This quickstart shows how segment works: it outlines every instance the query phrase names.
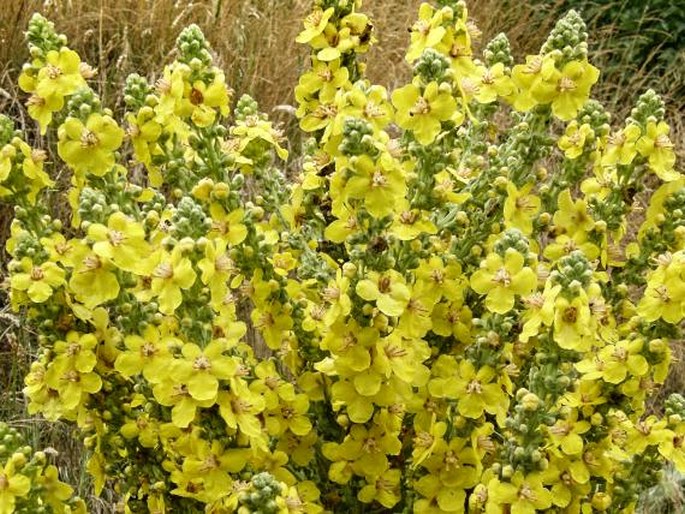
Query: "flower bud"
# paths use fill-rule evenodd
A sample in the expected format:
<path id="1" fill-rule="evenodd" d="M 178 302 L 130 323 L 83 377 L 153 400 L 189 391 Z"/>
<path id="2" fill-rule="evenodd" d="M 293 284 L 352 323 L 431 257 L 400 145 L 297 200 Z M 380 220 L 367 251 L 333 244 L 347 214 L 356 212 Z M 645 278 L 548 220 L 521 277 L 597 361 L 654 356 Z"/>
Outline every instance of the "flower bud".
<path id="1" fill-rule="evenodd" d="M 538 396 L 533 393 L 527 393 L 521 400 L 521 404 L 526 411 L 536 411 L 539 407 L 541 402 Z"/>
<path id="2" fill-rule="evenodd" d="M 596 492 L 593 496 L 591 501 L 593 508 L 601 512 L 607 510 L 610 506 L 612 502 L 611 496 L 609 494 L 599 491 L 601 492 Z"/>

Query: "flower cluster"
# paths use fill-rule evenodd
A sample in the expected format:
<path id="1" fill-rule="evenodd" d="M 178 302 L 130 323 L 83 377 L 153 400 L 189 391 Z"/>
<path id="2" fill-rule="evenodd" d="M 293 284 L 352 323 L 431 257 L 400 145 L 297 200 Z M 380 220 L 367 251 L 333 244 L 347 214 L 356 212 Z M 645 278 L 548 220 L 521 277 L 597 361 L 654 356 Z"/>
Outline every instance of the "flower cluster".
<path id="1" fill-rule="evenodd" d="M 0 514 L 21 513 L 86 514 L 86 505 L 80 498 L 73 496 L 73 488 L 59 480 L 57 466 L 48 463 L 49 459 L 45 451 L 35 451 L 27 445 L 19 432 L 0 421 Z"/>
<path id="2" fill-rule="evenodd" d="M 433 513 L 634 512 L 640 491 L 656 482 L 664 459 L 685 472 L 685 409 L 681 397 L 670 397 L 664 417 L 646 412 L 646 401 L 668 374 L 671 341 L 679 337 L 685 306 L 685 181 L 678 172 L 661 101 L 653 92 L 645 93 L 621 128 L 611 128 L 609 114 L 589 94 L 600 73 L 587 60 L 587 36 L 581 18 L 573 11 L 558 23 L 538 54 L 515 66 L 506 38 L 500 35 L 476 53 L 481 35 L 461 1 L 443 0 L 438 8 L 425 2 L 412 29 L 406 59 L 415 72 L 410 83 L 391 91 L 366 79 L 362 56 L 376 40 L 360 0 L 316 0 L 297 41 L 311 47 L 310 65 L 295 89 L 301 130 L 308 134 L 297 179 L 288 181 L 280 163 L 289 157 L 282 135 L 247 95 L 235 102 L 200 30 L 192 25 L 179 35 L 176 58 L 154 85 L 136 74 L 127 80 L 125 127 L 121 127 L 85 82 L 92 73 L 46 20 L 35 15 L 27 33 L 33 59 L 20 78 L 32 117 L 57 135 L 56 153 L 73 176 L 69 192 L 56 191 L 43 166 L 46 156 L 31 149 L 7 118 L 0 123 L 0 193 L 16 205 L 8 251 L 12 305 L 36 327 L 41 351 L 25 380 L 30 412 L 76 424 L 90 453 L 88 467 L 98 493 L 106 486 L 118 494 L 121 512 L 396 512 Z M 639 232 L 627 230 L 647 179 L 664 182 L 651 197 Z M 49 199 L 70 203 L 71 224 L 51 217 Z"/>

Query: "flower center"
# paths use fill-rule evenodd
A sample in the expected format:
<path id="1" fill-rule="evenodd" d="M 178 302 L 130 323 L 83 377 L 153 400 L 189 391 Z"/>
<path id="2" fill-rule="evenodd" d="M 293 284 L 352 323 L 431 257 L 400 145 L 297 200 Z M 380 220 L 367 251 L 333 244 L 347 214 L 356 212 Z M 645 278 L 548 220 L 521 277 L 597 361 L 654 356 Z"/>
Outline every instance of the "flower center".
<path id="1" fill-rule="evenodd" d="M 384 352 L 389 359 L 404 357 L 408 354 L 407 350 L 398 346 L 394 345 L 386 345 L 384 348 Z"/>
<path id="2" fill-rule="evenodd" d="M 96 255 L 88 255 L 83 261 L 84 265 L 88 271 L 92 271 L 101 268 L 102 264 L 98 256 Z"/>
<path id="3" fill-rule="evenodd" d="M 469 382 L 466 388 L 466 392 L 469 394 L 481 394 L 483 390 L 481 384 L 478 380 L 474 379 Z"/>
<path id="4" fill-rule="evenodd" d="M 61 69 L 49 63 L 46 67 L 47 74 L 50 79 L 54 80 L 60 77 L 63 73 Z"/>
<path id="5" fill-rule="evenodd" d="M 576 323 L 578 315 L 577 308 L 575 307 L 567 307 L 564 311 L 562 318 L 564 322 L 574 324 L 572 323 Z"/>
<path id="6" fill-rule="evenodd" d="M 157 90 L 160 94 L 168 94 L 171 90 L 171 83 L 167 79 L 161 78 L 155 83 L 155 86 Z"/>
<path id="7" fill-rule="evenodd" d="M 108 233 L 108 238 L 112 246 L 118 246 L 122 243 L 123 243 L 126 238 L 126 237 L 122 232 L 115 230 L 110 230 Z"/>
<path id="8" fill-rule="evenodd" d="M 379 106 L 374 103 L 375 102 L 368 101 L 364 108 L 364 114 L 369 118 L 376 118 L 381 117 L 385 115 L 385 111 Z"/>
<path id="9" fill-rule="evenodd" d="M 576 89 L 577 87 L 574 81 L 568 77 L 563 76 L 560 80 L 558 86 L 558 90 L 563 93 L 572 91 Z"/>
<path id="10" fill-rule="evenodd" d="M 387 185 L 387 178 L 379 171 L 375 171 L 372 178 L 371 185 L 373 187 L 383 187 Z"/>
<path id="11" fill-rule="evenodd" d="M 365 439 L 362 447 L 366 452 L 371 453 L 377 453 L 380 449 L 378 444 L 377 441 L 372 437 L 368 437 L 370 438 Z"/>
<path id="12" fill-rule="evenodd" d="M 329 302 L 333 302 L 339 299 L 341 295 L 341 292 L 339 288 L 334 286 L 329 286 L 324 289 L 322 295 L 324 299 Z"/>
<path id="13" fill-rule="evenodd" d="M 204 95 L 203 94 L 200 90 L 196 88 L 192 88 L 190 92 L 189 99 L 192 105 L 199 105 L 203 103 L 204 99 Z"/>
<path id="14" fill-rule="evenodd" d="M 400 214 L 399 219 L 402 224 L 412 225 L 417 221 L 419 217 L 418 213 L 410 211 L 405 211 Z"/>
<path id="15" fill-rule="evenodd" d="M 480 435 L 477 439 L 477 443 L 478 447 L 486 452 L 490 453 L 495 452 L 496 446 L 492 439 L 488 436 L 484 435 Z"/>
<path id="16" fill-rule="evenodd" d="M 33 267 L 31 271 L 31 272 L 30 276 L 32 280 L 37 281 L 41 280 L 44 278 L 44 274 L 43 270 L 39 267 Z"/>
<path id="17" fill-rule="evenodd" d="M 221 272 L 225 272 L 229 271 L 233 269 L 233 262 L 228 255 L 224 254 L 220 256 L 215 260 L 215 267 L 216 271 Z"/>
<path id="18" fill-rule="evenodd" d="M 195 370 L 202 371 L 210 370 L 212 366 L 210 360 L 206 356 L 202 355 L 194 359 L 193 367 Z"/>
<path id="19" fill-rule="evenodd" d="M 658 149 L 672 149 L 674 146 L 666 134 L 660 134 L 655 138 L 654 146 Z"/>
<path id="20" fill-rule="evenodd" d="M 481 79 L 482 84 L 486 85 L 490 85 L 494 84 L 495 80 L 495 77 L 491 70 L 486 70 Z"/>
<path id="21" fill-rule="evenodd" d="M 511 277 L 508 271 L 504 268 L 500 268 L 494 275 L 492 280 L 497 284 L 507 287 L 511 284 Z"/>
<path id="22" fill-rule="evenodd" d="M 151 342 L 146 342 L 141 348 L 141 355 L 144 357 L 148 358 L 154 356 L 158 351 L 154 344 L 150 343 Z"/>
<path id="23" fill-rule="evenodd" d="M 79 354 L 81 350 L 81 347 L 79 343 L 71 343 L 68 347 L 66 353 L 68 355 L 73 357 Z"/>
<path id="24" fill-rule="evenodd" d="M 384 294 L 390 292 L 391 288 L 391 281 L 389 277 L 385 276 L 384 276 L 379 279 L 378 286 L 379 291 Z"/>
<path id="25" fill-rule="evenodd" d="M 419 115 L 425 115 L 429 113 L 431 109 L 428 101 L 423 97 L 419 97 L 415 104 L 409 112 L 410 116 Z"/>
<path id="26" fill-rule="evenodd" d="M 99 140 L 95 133 L 88 129 L 83 129 L 80 140 L 82 148 L 91 148 L 99 144 Z"/>
<path id="27" fill-rule="evenodd" d="M 536 497 L 535 493 L 531 487 L 527 484 L 523 484 L 519 490 L 518 495 L 519 499 L 530 501 L 535 501 Z"/>
<path id="28" fill-rule="evenodd" d="M 251 405 L 248 401 L 241 399 L 234 399 L 231 403 L 233 409 L 236 414 L 241 414 L 249 411 Z"/>
<path id="29" fill-rule="evenodd" d="M 524 69 L 524 73 L 531 74 L 535 74 L 539 73 L 542 69 L 543 62 L 542 57 L 537 56 L 529 62 Z"/>
<path id="30" fill-rule="evenodd" d="M 34 94 L 29 97 L 29 98 L 27 102 L 27 106 L 30 107 L 41 107 L 45 105 L 46 104 L 46 100 L 39 96 L 35 94 Z"/>
<path id="31" fill-rule="evenodd" d="M 434 441 L 434 437 L 429 433 L 424 431 L 420 431 L 422 432 L 417 433 L 414 439 L 414 443 L 417 447 L 426 448 L 430 448 Z"/>
<path id="32" fill-rule="evenodd" d="M 460 467 L 459 460 L 458 456 L 451 450 L 450 450 L 445 453 L 443 462 L 446 470 L 450 471 Z"/>
<path id="33" fill-rule="evenodd" d="M 158 265 L 153 272 L 153 276 L 156 278 L 169 279 L 173 277 L 173 268 L 171 264 L 166 262 Z"/>

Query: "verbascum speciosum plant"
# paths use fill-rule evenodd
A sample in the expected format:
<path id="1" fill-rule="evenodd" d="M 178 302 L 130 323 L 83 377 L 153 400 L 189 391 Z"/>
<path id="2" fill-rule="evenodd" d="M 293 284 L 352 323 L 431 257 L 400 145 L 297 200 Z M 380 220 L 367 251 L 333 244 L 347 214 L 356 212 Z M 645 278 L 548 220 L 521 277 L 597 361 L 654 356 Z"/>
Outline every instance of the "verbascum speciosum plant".
<path id="1" fill-rule="evenodd" d="M 668 375 L 671 342 L 680 338 L 685 296 L 685 182 L 678 171 L 661 100 L 651 91 L 641 96 L 627 121 L 617 124 L 590 93 L 601 72 L 588 61 L 585 25 L 575 11 L 560 20 L 539 53 L 516 65 L 505 36 L 498 36 L 479 50 L 481 36 L 462 2 L 423 3 L 408 39 L 407 60 L 414 72 L 411 82 L 391 91 L 366 79 L 363 57 L 376 38 L 359 0 L 316 0 L 297 40 L 311 48 L 310 63 L 295 88 L 300 127 L 308 136 L 295 182 L 285 178 L 286 141 L 250 97 L 235 101 L 199 28 L 191 25 L 178 36 L 177 56 L 154 85 L 134 74 L 125 84 L 126 119 L 119 124 L 87 85 L 93 74 L 45 19 L 35 15 L 27 32 L 32 58 L 20 78 L 30 112 L 44 134 L 56 134 L 56 146 L 34 151 L 3 117 L 0 135 L 0 195 L 17 207 L 8 249 L 12 306 L 35 328 L 41 351 L 25 381 L 30 413 L 75 423 L 90 453 L 88 465 L 97 492 L 111 488 L 122 512 L 238 513 L 400 512 L 493 514 L 634 512 L 640 492 L 656 483 L 664 460 L 684 472 L 685 399 L 672 394 L 661 417 L 647 410 L 646 402 Z M 31 485 L 6 466 L 0 474 L 0 506 L 10 513 L 33 501 Z M 54 190 L 57 158 L 72 174 L 70 191 Z M 70 224 L 53 218 L 48 206 L 60 199 L 71 206 Z M 640 230 L 632 230 L 639 197 L 649 202 Z"/>

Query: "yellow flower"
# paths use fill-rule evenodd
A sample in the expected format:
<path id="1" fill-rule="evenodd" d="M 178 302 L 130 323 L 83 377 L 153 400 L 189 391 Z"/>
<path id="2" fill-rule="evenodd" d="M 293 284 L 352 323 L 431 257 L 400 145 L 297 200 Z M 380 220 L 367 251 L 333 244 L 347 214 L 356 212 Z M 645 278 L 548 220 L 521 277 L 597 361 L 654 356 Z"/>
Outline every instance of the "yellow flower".
<path id="1" fill-rule="evenodd" d="M 456 499 L 460 497 L 462 504 L 465 496 L 464 490 L 472 488 L 478 481 L 478 474 L 476 468 L 478 460 L 474 450 L 468 444 L 469 440 L 461 437 L 453 437 L 447 441 L 441 437 L 437 439 L 432 453 L 421 466 L 430 472 L 430 476 L 437 477 L 444 488 L 437 496 L 438 505 L 448 511 L 452 510 L 446 507 L 451 504 L 452 508 L 457 505 Z"/>
<path id="2" fill-rule="evenodd" d="M 152 293 L 158 297 L 160 313 L 171 315 L 182 303 L 182 290 L 190 289 L 195 282 L 197 277 L 190 260 L 185 256 L 181 247 L 175 247 L 171 254 L 160 251 L 152 260 L 157 263 L 152 273 L 151 288 Z"/>
<path id="3" fill-rule="evenodd" d="M 167 407 L 171 407 L 171 420 L 174 426 L 181 428 L 186 428 L 195 419 L 198 408 L 206 408 L 211 407 L 214 403 L 215 398 L 211 398 L 206 400 L 197 400 L 190 394 L 187 383 L 182 382 L 173 377 L 167 376 L 153 386 L 152 390 L 155 400 L 161 405 Z"/>
<path id="4" fill-rule="evenodd" d="M 578 410 L 573 410 L 568 416 L 563 419 L 559 419 L 554 425 L 548 428 L 549 435 L 555 446 L 559 447 L 565 455 L 572 456 L 581 454 L 583 450 L 583 434 L 590 430 L 591 426 L 589 422 L 584 420 L 578 421 Z"/>
<path id="5" fill-rule="evenodd" d="M 332 6 L 325 10 L 325 11 L 320 8 L 316 8 L 304 19 L 304 29 L 296 38 L 296 42 L 303 44 L 308 43 L 321 34 L 322 34 L 335 10 Z"/>
<path id="6" fill-rule="evenodd" d="M 417 238 L 422 234 L 435 234 L 438 230 L 428 217 L 428 212 L 416 209 L 408 209 L 396 214 L 393 223 L 388 231 L 399 239 L 405 241 L 409 241 Z"/>
<path id="7" fill-rule="evenodd" d="M 203 490 L 201 500 L 206 503 L 211 503 L 224 496 L 231 488 L 233 483 L 232 474 L 237 474 L 244 468 L 248 461 L 249 455 L 249 449 L 237 448 L 225 448 L 219 440 L 208 441 L 198 440 L 193 446 L 193 453 L 183 461 L 182 474 L 172 475 L 172 480 L 179 484 L 196 478 L 201 480 Z M 176 491 L 171 491 L 173 495 Z"/>
<path id="8" fill-rule="evenodd" d="M 606 346 L 600 349 L 598 353 L 575 364 L 576 369 L 583 374 L 583 380 L 595 380 L 599 378 L 611 384 L 619 384 L 627 379 L 627 375 L 638 377 L 646 375 L 649 370 L 649 365 L 644 356 L 640 354 L 644 343 L 640 338 L 631 341 L 623 340 L 615 344 Z"/>
<path id="9" fill-rule="evenodd" d="M 399 332 L 408 337 L 412 337 L 423 338 L 432 327 L 431 313 L 435 300 L 423 294 L 419 291 L 414 290 L 411 296 L 404 312 L 400 317 L 397 329 Z"/>
<path id="10" fill-rule="evenodd" d="M 348 104 L 341 112 L 341 116 L 350 116 L 367 120 L 373 127 L 377 131 L 383 130 L 392 119 L 393 111 L 392 107 L 388 101 L 388 92 L 383 86 L 377 85 L 373 85 L 369 86 L 362 82 L 357 82 L 346 94 L 346 99 Z"/>
<path id="11" fill-rule="evenodd" d="M 540 208 L 541 202 L 540 198 L 533 194 L 529 194 L 532 189 L 534 184 L 528 184 L 519 189 L 510 181 L 507 185 L 507 197 L 504 204 L 504 219 L 506 228 L 517 228 L 525 235 L 531 235 L 533 230 L 533 221 Z"/>
<path id="12" fill-rule="evenodd" d="M 443 397 L 458 400 L 457 408 L 460 414 L 467 418 L 478 419 L 486 412 L 500 417 L 506 414 L 509 402 L 508 396 L 497 381 L 497 374 L 494 369 L 488 366 L 484 366 L 477 370 L 469 360 L 461 360 L 457 366 L 453 359 L 445 356 L 440 363 L 433 364 L 433 372 L 440 375 L 430 380 L 428 387 L 431 394 L 439 398 Z"/>
<path id="13" fill-rule="evenodd" d="M 401 274 L 394 270 L 390 270 L 382 274 L 374 271 L 369 272 L 366 278 L 358 282 L 356 286 L 356 292 L 363 299 L 369 301 L 376 301 L 377 306 L 380 311 L 389 316 L 398 316 L 403 313 L 409 301 L 411 294 L 410 290 Z"/>
<path id="14" fill-rule="evenodd" d="M 406 54 L 406 60 L 412 62 L 419 58 L 425 49 L 434 47 L 440 43 L 447 31 L 442 25 L 444 17 L 443 10 L 437 11 L 431 4 L 423 2 L 419 9 L 419 19 L 413 26 L 411 30 L 411 41 Z"/>
<path id="15" fill-rule="evenodd" d="M 396 122 L 400 127 L 412 131 L 418 142 L 423 145 L 427 145 L 433 142 L 440 132 L 441 128 L 441 122 L 451 119 L 456 112 L 456 101 L 450 93 L 440 91 L 437 82 L 430 82 L 422 92 L 420 88 L 412 83 L 395 90 L 391 96 L 393 105 L 397 108 Z"/>
<path id="16" fill-rule="evenodd" d="M 400 501 L 401 497 L 400 481 L 402 476 L 400 469 L 390 469 L 385 471 L 382 475 L 371 480 L 371 482 L 361 488 L 357 496 L 362 503 L 370 503 L 375 500 L 385 508 L 390 509 Z"/>
<path id="17" fill-rule="evenodd" d="M 66 47 L 62 47 L 59 51 L 53 50 L 48 52 L 45 58 L 46 63 L 39 71 L 36 78 L 35 93 L 41 97 L 47 99 L 54 96 L 64 97 L 73 94 L 78 89 L 86 86 L 86 82 L 80 72 L 80 57 L 75 51 L 71 50 Z"/>
<path id="18" fill-rule="evenodd" d="M 349 314 L 352 306 L 351 300 L 348 294 L 350 283 L 350 279 L 343 275 L 342 270 L 338 269 L 336 272 L 336 276 L 322 292 L 322 297 L 328 305 L 324 318 L 324 322 L 327 326 L 331 326 L 339 319 Z"/>
<path id="19" fill-rule="evenodd" d="M 430 372 L 426 366 L 422 365 L 431 355 L 431 349 L 424 340 L 404 337 L 396 331 L 392 334 L 377 341 L 375 355 L 373 361 L 373 369 L 389 379 L 392 373 L 405 383 L 418 386 L 425 385 Z"/>
<path id="20" fill-rule="evenodd" d="M 580 512 L 580 502 L 582 498 L 586 498 L 591 490 L 590 475 L 586 465 L 582 459 L 582 455 L 571 457 L 562 454 L 558 456 L 554 453 L 550 453 L 550 466 L 542 473 L 544 483 L 551 484 L 551 490 L 554 505 L 567 509 L 568 512 Z"/>
<path id="21" fill-rule="evenodd" d="M 482 67 L 478 67 L 478 80 L 475 87 L 474 98 L 480 103 L 486 104 L 496 101 L 498 97 L 507 98 L 511 96 L 514 92 L 516 87 L 512 79 L 505 72 L 504 64 L 500 62 L 495 64 L 490 68 Z"/>
<path id="22" fill-rule="evenodd" d="M 218 310 L 218 306 L 224 301 L 229 290 L 228 282 L 237 272 L 236 265 L 230 257 L 227 248 L 227 241 L 221 238 L 217 238 L 207 242 L 205 246 L 205 257 L 198 262 L 197 266 L 201 272 L 201 282 L 210 288 L 212 305 Z"/>
<path id="23" fill-rule="evenodd" d="M 26 476 L 16 472 L 13 459 L 8 459 L 3 468 L 0 468 L 0 514 L 11 514 L 15 511 L 16 499 L 27 496 L 31 488 L 31 480 Z"/>
<path id="24" fill-rule="evenodd" d="M 84 405 L 87 395 L 98 392 L 102 386 L 102 381 L 100 376 L 92 371 L 81 372 L 70 365 L 68 361 L 54 362 L 48 367 L 45 378 L 46 384 L 59 393 L 59 398 L 65 410 L 70 411 L 77 409 L 80 405 Z"/>
<path id="25" fill-rule="evenodd" d="M 54 290 L 65 284 L 65 271 L 55 263 L 51 262 L 47 262 L 37 265 L 32 262 L 30 258 L 24 257 L 18 264 L 21 271 L 12 273 L 10 279 L 10 284 L 13 289 L 19 291 L 25 291 L 32 302 L 37 303 L 42 303 L 48 300 L 52 295 Z"/>
<path id="26" fill-rule="evenodd" d="M 238 368 L 238 363 L 232 358 L 222 354 L 227 348 L 222 340 L 213 340 L 206 347 L 202 348 L 193 343 L 185 343 L 182 348 L 182 359 L 174 359 L 170 375 L 187 385 L 187 389 L 192 398 L 199 401 L 215 400 L 219 389 L 219 380 L 227 380 L 234 377 Z"/>
<path id="27" fill-rule="evenodd" d="M 375 390 L 378 392 L 366 395 L 362 395 L 355 386 L 352 381 L 346 380 L 339 380 L 332 385 L 331 392 L 332 396 L 331 401 L 334 410 L 337 410 L 344 406 L 348 417 L 354 423 L 366 423 L 373 415 L 375 407 L 373 402 L 385 399 L 389 392 L 380 385 L 374 386 L 371 391 Z M 362 387 L 363 392 L 370 392 L 365 390 Z M 366 386 L 370 384 L 360 384 Z"/>
<path id="28" fill-rule="evenodd" d="M 219 406 L 220 414 L 227 426 L 233 429 L 238 429 L 247 436 L 255 448 L 266 448 L 266 439 L 260 419 L 265 406 L 264 398 L 250 390 L 242 380 L 232 380 L 230 391 L 223 390 L 219 392 L 216 402 Z"/>
<path id="29" fill-rule="evenodd" d="M 532 269 L 524 265 L 524 257 L 515 250 L 510 248 L 503 258 L 497 253 L 491 252 L 481 263 L 481 267 L 471 276 L 470 285 L 477 294 L 486 295 L 485 304 L 487 309 L 495 313 L 503 314 L 513 309 L 516 295 L 525 296 L 531 294 L 537 287 L 537 276 Z"/>
<path id="30" fill-rule="evenodd" d="M 427 259 L 421 260 L 419 266 L 414 272 L 416 279 L 414 286 L 414 291 L 432 304 L 443 298 L 450 300 L 456 300 L 463 299 L 466 282 L 459 263 L 449 259 L 445 264 L 442 257 L 434 255 Z"/>
<path id="31" fill-rule="evenodd" d="M 683 252 L 679 251 L 672 255 L 665 255 L 660 259 L 661 265 L 648 276 L 647 287 L 638 305 L 637 311 L 645 320 L 650 322 L 661 318 L 670 323 L 678 323 L 682 320 L 685 313 L 685 281 L 682 277 L 685 273 L 685 261 Z"/>
<path id="32" fill-rule="evenodd" d="M 244 218 L 244 210 L 241 208 L 234 209 L 229 214 L 219 203 L 212 203 L 209 210 L 212 220 L 212 228 L 209 234 L 210 237 L 214 236 L 218 236 L 225 240 L 232 245 L 238 245 L 243 241 L 247 235 L 247 227 L 242 223 Z"/>
<path id="33" fill-rule="evenodd" d="M 377 218 L 381 218 L 392 213 L 400 199 L 404 198 L 406 187 L 402 170 L 389 154 L 383 153 L 376 161 L 367 155 L 363 155 L 354 161 L 352 168 L 356 172 L 349 180 L 345 188 L 346 193 L 352 198 L 362 199 L 368 212 Z"/>
<path id="34" fill-rule="evenodd" d="M 160 187 L 163 181 L 160 173 L 152 164 L 152 157 L 163 152 L 157 142 L 162 134 L 162 126 L 156 118 L 154 110 L 148 106 L 144 106 L 136 114 L 130 113 L 127 115 L 128 125 L 128 135 L 130 136 L 134 151 L 135 158 L 147 167 L 149 175 L 150 185 L 154 187 Z"/>
<path id="35" fill-rule="evenodd" d="M 575 251 L 580 251 L 589 260 L 593 260 L 598 258 L 600 254 L 600 249 L 593 243 L 589 242 L 587 232 L 582 231 L 578 231 L 571 236 L 564 234 L 557 236 L 555 240 L 547 245 L 543 252 L 544 257 L 553 262 L 555 262 Z"/>
<path id="36" fill-rule="evenodd" d="M 513 96 L 513 105 L 516 110 L 523 111 L 527 111 L 539 103 L 549 103 L 555 94 L 554 82 L 559 73 L 555 65 L 554 59 L 550 56 L 545 56 L 535 55 L 526 57 L 526 63 L 514 66 L 512 70 L 512 78 L 515 84 L 520 89 L 519 93 Z"/>
<path id="37" fill-rule="evenodd" d="M 127 422 L 123 424 L 120 430 L 121 435 L 127 439 L 132 439 L 136 438 L 141 445 L 145 448 L 154 448 L 158 445 L 160 428 L 159 423 L 155 420 L 147 413 L 138 413 L 136 419 L 127 419 Z"/>
<path id="38" fill-rule="evenodd" d="M 566 157 L 570 159 L 576 159 L 582 155 L 587 141 L 594 139 L 594 132 L 590 126 L 586 123 L 579 125 L 577 121 L 573 120 L 566 128 L 564 135 L 559 138 L 558 143 L 559 148 L 564 152 Z"/>
<path id="39" fill-rule="evenodd" d="M 552 494 L 543 485 L 541 475 L 536 473 L 524 475 L 520 472 L 516 472 L 509 482 L 503 482 L 496 478 L 492 479 L 488 484 L 488 506 L 492 505 L 499 509 L 508 508 L 511 514 L 530 514 L 550 508 L 552 504 Z"/>
<path id="40" fill-rule="evenodd" d="M 57 467 L 53 465 L 49 465 L 45 469 L 44 473 L 37 478 L 37 484 L 42 490 L 46 500 L 55 512 L 59 512 L 71 497 L 73 493 L 72 487 L 60 481 Z"/>
<path id="41" fill-rule="evenodd" d="M 100 177 L 112 169 L 115 163 L 115 157 L 114 152 L 120 147 L 123 140 L 124 132 L 110 116 L 93 113 L 88 118 L 85 124 L 78 118 L 69 117 L 58 129 L 58 152 L 60 157 L 77 172 L 91 173 Z"/>
<path id="42" fill-rule="evenodd" d="M 60 96 L 51 96 L 47 98 L 43 98 L 35 94 L 30 96 L 26 103 L 28 112 L 31 117 L 39 123 L 41 135 L 46 135 L 47 129 L 53 118 L 53 113 L 60 111 L 64 105 L 64 98 Z"/>
<path id="43" fill-rule="evenodd" d="M 554 302 L 562 286 L 558 285 L 554 287 L 549 279 L 545 285 L 543 292 L 536 292 L 529 296 L 522 299 L 526 309 L 522 314 L 523 327 L 518 339 L 523 342 L 527 342 L 532 337 L 537 336 L 540 332 L 541 327 L 546 326 L 551 326 L 554 315 Z"/>
<path id="44" fill-rule="evenodd" d="M 297 436 L 306 436 L 312 429 L 312 423 L 307 415 L 309 408 L 309 400 L 306 394 L 297 394 L 290 400 L 282 400 L 276 408 L 270 411 L 265 413 L 265 427 L 269 434 L 273 436 L 280 436 L 289 430 Z"/>
<path id="45" fill-rule="evenodd" d="M 107 226 L 100 224 L 93 224 L 88 227 L 88 237 L 93 243 L 93 250 L 96 255 L 107 259 L 123 270 L 139 274 L 145 274 L 146 270 L 141 268 L 141 261 L 149 255 L 150 249 L 145 240 L 145 231 L 142 225 L 136 222 L 121 212 L 116 212 L 109 217 Z"/>
<path id="46" fill-rule="evenodd" d="M 658 177 L 667 182 L 681 178 L 680 174 L 673 169 L 676 161 L 676 156 L 674 150 L 674 146 L 668 136 L 670 129 L 669 125 L 663 121 L 656 123 L 650 120 L 647 124 L 646 131 L 636 143 L 636 148 L 641 155 L 648 158 L 649 164 L 651 169 Z"/>
<path id="47" fill-rule="evenodd" d="M 443 302 L 436 304 L 431 313 L 432 326 L 431 330 L 436 334 L 445 337 L 453 336 L 458 341 L 465 344 L 471 342 L 471 331 L 473 315 L 468 306 L 463 304 L 463 300 L 459 299 L 452 302 Z"/>
<path id="48" fill-rule="evenodd" d="M 87 308 L 91 309 L 117 297 L 120 291 L 120 285 L 114 272 L 115 268 L 107 258 L 101 258 L 86 245 L 78 243 L 69 257 L 67 265 L 73 268 L 69 283 L 69 287 L 77 300 L 84 304 Z"/>
<path id="49" fill-rule="evenodd" d="M 590 309 L 586 295 L 582 294 L 570 300 L 563 296 L 558 296 L 554 304 L 554 341 L 563 349 L 582 352 L 590 350 L 594 340 L 592 336 L 592 328 L 593 326 Z"/>
<path id="50" fill-rule="evenodd" d="M 564 66 L 556 82 L 556 93 L 552 102 L 552 111 L 560 120 L 569 121 L 575 117 L 582 106 L 586 103 L 589 98 L 591 88 L 598 80 L 600 73 L 598 69 L 586 61 L 571 61 Z"/>
<path id="51" fill-rule="evenodd" d="M 272 257 L 268 257 L 267 260 L 272 264 L 275 273 L 283 277 L 287 277 L 290 271 L 292 271 L 298 264 L 297 260 L 293 256 L 290 252 L 275 253 Z"/>
<path id="52" fill-rule="evenodd" d="M 95 352 L 98 345 L 98 339 L 92 334 L 81 334 L 75 331 L 70 331 L 66 337 L 66 341 L 56 341 L 54 349 L 56 356 L 50 365 L 62 368 L 69 368 L 74 369 L 82 373 L 86 373 L 92 371 L 95 367 L 97 360 Z"/>
<path id="53" fill-rule="evenodd" d="M 601 158 L 601 162 L 603 166 L 613 166 L 618 164 L 627 165 L 631 163 L 638 152 L 636 146 L 636 144 L 641 135 L 641 131 L 640 127 L 634 124 L 630 124 L 623 129 L 609 136 Z"/>
<path id="54" fill-rule="evenodd" d="M 349 71 L 347 67 L 341 66 L 340 58 L 328 62 L 314 61 L 311 70 L 301 75 L 298 84 L 295 89 L 295 95 L 298 102 L 302 103 L 313 99 L 318 94 L 317 99 L 323 103 L 328 103 L 333 101 L 337 91 L 347 84 L 349 80 Z"/>
<path id="55" fill-rule="evenodd" d="M 251 314 L 251 318 L 254 325 L 259 331 L 263 338 L 269 348 L 276 350 L 280 349 L 283 342 L 284 334 L 293 327 L 293 320 L 289 313 L 283 307 L 276 303 L 272 305 L 266 305 L 262 308 L 254 308 Z"/>
<path id="56" fill-rule="evenodd" d="M 584 200 L 579 199 L 574 202 L 571 196 L 570 190 L 566 189 L 559 194 L 558 201 L 558 210 L 554 213 L 553 220 L 554 224 L 560 229 L 565 230 L 567 234 L 572 235 L 580 231 L 589 232 L 594 226 L 595 222 L 589 214 L 587 208 L 587 204 Z"/>
<path id="57" fill-rule="evenodd" d="M 214 77 L 209 84 L 199 80 L 195 81 L 192 85 L 188 84 L 186 88 L 188 93 L 184 93 L 184 101 L 181 108 L 176 111 L 178 115 L 184 117 L 190 117 L 194 124 L 199 127 L 207 127 L 215 122 L 217 111 L 223 116 L 228 115 L 229 111 L 230 94 L 226 85 L 223 72 L 216 71 Z"/>

